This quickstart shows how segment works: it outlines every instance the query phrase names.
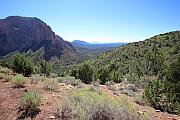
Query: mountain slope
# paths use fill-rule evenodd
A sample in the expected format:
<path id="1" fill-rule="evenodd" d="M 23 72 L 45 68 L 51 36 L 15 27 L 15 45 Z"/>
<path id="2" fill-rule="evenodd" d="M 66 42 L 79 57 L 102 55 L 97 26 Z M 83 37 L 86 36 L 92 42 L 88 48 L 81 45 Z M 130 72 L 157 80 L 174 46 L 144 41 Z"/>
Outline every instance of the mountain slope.
<path id="1" fill-rule="evenodd" d="M 25 51 L 31 50 L 34 52 L 38 50 L 43 47 L 44 49 L 44 54 L 43 56 L 45 60 L 49 60 L 54 56 L 60 58 L 60 56 L 66 52 L 69 52 L 75 56 L 77 55 L 71 43 L 63 40 L 64 39 L 60 37 L 54 33 L 48 25 L 39 19 L 34 17 L 25 17 L 15 16 L 11 16 L 4 19 L 0 19 L 0 56 L 4 56 L 16 51 L 23 52 L 27 52 Z"/>
<path id="2" fill-rule="evenodd" d="M 167 67 L 171 63 L 177 60 L 177 59 L 180 55 L 180 31 L 173 31 L 175 32 L 171 32 L 163 34 L 158 35 L 144 41 L 132 43 L 128 44 L 128 45 L 117 48 L 111 50 L 106 52 L 98 57 L 98 58 L 94 60 L 88 61 L 91 65 L 95 67 L 95 69 L 104 68 L 112 69 L 110 74 L 114 74 L 111 72 L 116 71 L 121 77 L 124 76 L 129 75 L 133 79 L 137 79 L 138 77 L 146 75 L 151 76 L 155 75 L 155 77 L 158 73 L 157 68 L 158 63 L 156 62 L 160 62 L 162 61 Z"/>

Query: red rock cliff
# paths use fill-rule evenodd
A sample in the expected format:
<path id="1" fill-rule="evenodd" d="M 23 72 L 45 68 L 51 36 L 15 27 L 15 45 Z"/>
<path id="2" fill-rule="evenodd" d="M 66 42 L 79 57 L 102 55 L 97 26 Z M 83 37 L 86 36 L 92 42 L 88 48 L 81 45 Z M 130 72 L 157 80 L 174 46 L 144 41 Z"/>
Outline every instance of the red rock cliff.
<path id="1" fill-rule="evenodd" d="M 27 17 L 11 16 L 0 20 L 0 56 L 3 56 L 8 54 L 17 50 L 21 52 L 24 51 L 31 49 L 34 51 L 38 50 L 39 48 L 44 47 L 45 50 L 44 57 L 47 61 L 48 60 L 53 56 L 61 57 L 60 56 L 62 52 L 62 51 L 66 50 L 75 51 L 75 50 L 71 44 L 70 42 L 65 41 L 60 37 L 55 35 L 55 34 L 48 25 L 39 19 L 34 17 Z"/>

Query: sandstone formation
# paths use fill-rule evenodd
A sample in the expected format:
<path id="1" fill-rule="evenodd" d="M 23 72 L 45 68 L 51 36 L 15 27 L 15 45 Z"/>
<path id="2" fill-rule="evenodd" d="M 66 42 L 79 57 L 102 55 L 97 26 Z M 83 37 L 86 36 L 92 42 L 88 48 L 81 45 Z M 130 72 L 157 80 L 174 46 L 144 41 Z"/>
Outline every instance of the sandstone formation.
<path id="1" fill-rule="evenodd" d="M 39 19 L 35 17 L 25 17 L 15 16 L 11 16 L 4 19 L 0 19 L 0 56 L 4 56 L 10 53 L 18 50 L 18 51 L 22 52 L 26 51 L 30 49 L 34 51 L 35 51 L 43 47 L 45 51 L 44 56 L 45 59 L 48 60 L 53 56 L 55 56 L 60 57 L 64 50 L 65 51 L 75 51 L 75 50 L 70 42 L 65 41 L 60 37 L 54 33 L 48 25 Z"/>

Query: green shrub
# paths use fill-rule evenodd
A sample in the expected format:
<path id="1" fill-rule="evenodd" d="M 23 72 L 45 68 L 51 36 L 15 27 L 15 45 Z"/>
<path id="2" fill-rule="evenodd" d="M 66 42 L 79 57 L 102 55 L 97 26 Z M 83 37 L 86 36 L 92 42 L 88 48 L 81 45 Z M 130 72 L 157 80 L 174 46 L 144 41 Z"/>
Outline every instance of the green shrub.
<path id="1" fill-rule="evenodd" d="M 50 74 L 50 70 L 51 72 L 49 64 L 45 61 L 42 61 L 40 64 L 40 73 L 45 74 L 47 76 L 51 75 Z"/>
<path id="2" fill-rule="evenodd" d="M 69 75 L 74 77 L 77 78 L 78 76 L 78 70 L 74 68 L 70 71 L 70 74 Z"/>
<path id="3" fill-rule="evenodd" d="M 109 72 L 108 69 L 105 68 L 101 68 L 98 72 L 98 77 L 99 79 L 101 84 L 105 84 L 108 80 L 109 76 Z"/>
<path id="4" fill-rule="evenodd" d="M 26 82 L 26 78 L 21 74 L 19 74 L 15 76 L 14 77 L 11 82 L 12 82 L 13 86 L 16 87 L 23 87 L 23 86 Z"/>
<path id="5" fill-rule="evenodd" d="M 59 73 L 58 76 L 61 77 L 66 77 L 66 73 L 62 72 L 63 73 Z"/>
<path id="6" fill-rule="evenodd" d="M 88 84 L 92 82 L 93 80 L 93 69 L 91 68 L 92 67 L 87 64 L 83 64 L 82 67 L 81 65 L 78 71 L 78 78 L 84 83 Z"/>
<path id="7" fill-rule="evenodd" d="M 12 68 L 15 72 L 23 74 L 24 76 L 28 76 L 33 73 L 34 69 L 34 67 L 31 61 L 24 56 L 18 53 L 18 54 L 15 55 L 13 59 L 12 66 Z"/>
<path id="8" fill-rule="evenodd" d="M 50 91 L 56 91 L 58 88 L 58 81 L 55 79 L 47 79 L 49 80 L 45 80 L 44 83 L 44 89 Z"/>
<path id="9" fill-rule="evenodd" d="M 10 64 L 6 61 L 8 60 L 2 59 L 0 59 L 0 66 L 5 67 L 6 67 L 10 68 Z"/>
<path id="10" fill-rule="evenodd" d="M 122 82 L 122 76 L 121 71 L 111 71 L 110 76 L 109 74 L 109 79 L 115 82 L 115 83 L 119 83 Z"/>
<path id="11" fill-rule="evenodd" d="M 164 77 L 160 76 L 164 74 L 162 73 L 161 72 L 157 80 L 154 80 L 150 82 L 149 83 L 145 88 L 144 93 L 144 97 L 147 102 L 151 104 L 154 108 L 159 109 L 162 111 L 165 111 L 171 113 L 180 114 L 180 80 L 180 71 L 179 73 L 180 67 L 180 57 L 177 62 L 173 63 L 170 68 L 167 69 L 167 71 L 165 71 L 166 75 L 166 78 L 162 78 Z"/>
<path id="12" fill-rule="evenodd" d="M 24 93 L 25 94 L 21 97 L 21 101 L 20 106 L 21 104 L 20 108 L 22 112 L 23 110 L 25 115 L 23 116 L 25 117 L 29 117 L 27 116 L 33 117 L 33 115 L 37 113 L 38 111 L 39 113 L 39 108 L 41 100 L 41 98 L 39 94 L 35 91 L 31 91 Z"/>

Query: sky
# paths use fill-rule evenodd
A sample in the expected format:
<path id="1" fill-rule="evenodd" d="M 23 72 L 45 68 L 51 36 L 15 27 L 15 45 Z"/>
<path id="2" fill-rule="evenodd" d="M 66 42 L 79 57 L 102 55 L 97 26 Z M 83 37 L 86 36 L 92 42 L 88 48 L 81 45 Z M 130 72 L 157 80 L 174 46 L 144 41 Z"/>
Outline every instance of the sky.
<path id="1" fill-rule="evenodd" d="M 70 41 L 75 40 L 81 40 L 89 42 L 99 42 L 103 43 L 122 42 L 130 42 L 141 41 L 151 37 L 158 34 L 178 30 L 180 30 L 180 0 L 1 0 L 0 19 L 4 19 L 8 16 L 20 16 L 35 17 L 39 18 L 50 26 L 55 33 L 62 37 L 66 40 Z"/>

